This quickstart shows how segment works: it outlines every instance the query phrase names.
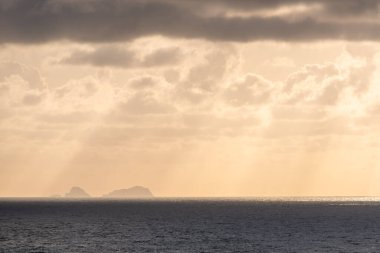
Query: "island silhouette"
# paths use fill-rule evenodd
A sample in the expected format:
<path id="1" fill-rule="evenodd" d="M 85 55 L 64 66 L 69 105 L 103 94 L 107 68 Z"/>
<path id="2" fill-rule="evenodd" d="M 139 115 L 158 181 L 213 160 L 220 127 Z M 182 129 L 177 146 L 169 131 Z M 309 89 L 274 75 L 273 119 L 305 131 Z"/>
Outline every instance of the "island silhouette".
<path id="1" fill-rule="evenodd" d="M 69 192 L 65 194 L 65 197 L 70 198 L 87 198 L 91 197 L 86 191 L 79 187 L 75 186 L 76 187 L 72 187 Z"/>
<path id="2" fill-rule="evenodd" d="M 135 186 L 127 189 L 123 189 L 115 190 L 107 194 L 103 195 L 103 197 L 108 198 L 140 198 L 153 197 L 153 195 L 149 189 L 141 186 Z"/>
<path id="3" fill-rule="evenodd" d="M 134 186 L 129 188 L 123 189 L 119 189 L 115 190 L 103 195 L 102 197 L 105 198 L 117 198 L 121 199 L 126 198 L 150 198 L 154 197 L 154 196 L 151 191 L 147 188 L 142 186 Z M 91 198 L 92 196 L 86 192 L 83 188 L 77 186 L 73 186 L 64 196 L 66 198 Z M 60 195 L 54 195 L 52 196 L 57 197 Z"/>

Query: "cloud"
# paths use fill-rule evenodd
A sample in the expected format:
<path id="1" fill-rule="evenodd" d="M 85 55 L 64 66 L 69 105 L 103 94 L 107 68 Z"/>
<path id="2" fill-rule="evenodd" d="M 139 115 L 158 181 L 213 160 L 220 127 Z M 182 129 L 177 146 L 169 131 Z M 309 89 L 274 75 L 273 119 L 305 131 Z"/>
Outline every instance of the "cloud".
<path id="1" fill-rule="evenodd" d="M 119 107 L 120 110 L 128 114 L 142 115 L 143 114 L 164 114 L 171 113 L 175 112 L 175 107 L 168 103 L 163 102 L 158 100 L 151 92 L 140 91 L 135 94 L 125 102 L 120 104 Z"/>
<path id="2" fill-rule="evenodd" d="M 141 64 L 142 66 L 147 67 L 163 66 L 168 65 L 179 64 L 182 58 L 182 53 L 179 48 L 174 47 L 172 48 L 162 48 L 155 51 L 145 56 Z"/>
<path id="3" fill-rule="evenodd" d="M 113 109 L 111 109 L 107 118 L 112 121 L 124 121 L 124 119 L 132 119 L 133 117 L 162 116 L 173 114 L 177 111 L 176 105 L 172 100 L 173 93 L 172 90 L 173 87 L 166 82 L 161 78 L 154 76 L 147 76 L 145 75 L 132 78 L 128 81 L 128 84 L 122 87 L 123 92 L 119 92 L 119 96 L 114 99 Z"/>
<path id="4" fill-rule="evenodd" d="M 84 112 L 93 111 L 101 113 L 102 112 L 108 111 L 109 107 L 113 105 L 116 91 L 109 82 L 103 81 L 93 76 L 86 76 L 82 78 L 70 80 L 63 85 L 51 90 L 48 103 L 46 110 L 51 112 L 52 111 L 64 114 L 75 112 Z"/>
<path id="5" fill-rule="evenodd" d="M 56 133 L 56 138 L 67 138 L 58 141 L 67 142 L 74 140 L 81 142 L 85 140 L 89 129 L 92 140 L 97 142 L 97 133 L 100 134 L 97 145 L 125 144 L 128 140 L 164 143 L 168 141 L 180 142 L 248 138 L 282 138 L 298 136 L 354 135 L 363 130 L 363 122 L 356 120 L 357 116 L 351 113 L 349 105 L 353 103 L 361 104 L 365 113 L 367 104 L 373 107 L 375 96 L 370 100 L 365 96 L 377 88 L 370 83 L 377 83 L 370 78 L 376 72 L 371 61 L 362 60 L 345 53 L 335 61 L 304 66 L 281 82 L 273 82 L 255 73 L 244 74 L 236 70 L 240 55 L 231 47 L 223 45 L 217 49 L 209 44 L 194 52 L 192 59 L 182 66 L 171 68 L 171 74 L 166 71 L 137 71 L 121 75 L 118 81 L 92 75 L 70 80 L 59 86 L 50 85 L 48 91 L 40 92 L 38 88 L 31 88 L 29 82 L 21 77 L 23 68 L 4 67 L 0 72 L 4 74 L 0 86 L 1 102 L 7 105 L 0 107 L 0 118 L 8 124 L 9 129 L 19 129 L 18 125 L 29 125 L 33 131 L 51 131 Z M 146 55 L 161 51 L 156 49 L 148 51 Z M 133 138 L 137 133 L 146 138 Z M 9 70 L 19 70 L 14 74 L 9 74 Z M 9 136 L 21 134 L 15 130 Z M 368 115 L 374 115 L 376 110 L 369 111 Z M 20 138 L 28 138 L 28 134 L 22 134 Z M 17 119 L 15 124 L 9 117 Z M 11 101 L 4 99 L 11 96 Z M 194 99 L 198 94 L 198 100 Z"/>
<path id="6" fill-rule="evenodd" d="M 336 62 L 321 64 L 313 64 L 304 66 L 302 69 L 291 74 L 283 83 L 282 87 L 279 91 L 281 98 L 283 104 L 295 104 L 324 105 L 336 105 L 348 92 L 352 92 L 354 96 L 359 96 L 367 90 L 370 82 L 370 73 L 372 73 L 374 67 L 372 63 L 361 59 L 357 59 L 353 57 L 348 53 L 344 53 Z"/>
<path id="7" fill-rule="evenodd" d="M 285 41 L 342 40 L 380 40 L 380 24 L 377 18 L 379 11 L 379 0 L 363 0 L 359 2 L 354 0 L 343 1 L 337 0 L 313 0 L 309 1 L 293 0 L 280 1 L 276 0 L 263 1 L 259 0 L 248 1 L 244 0 L 237 1 L 213 0 L 201 1 L 197 0 L 181 1 L 163 0 L 145 1 L 121 1 L 111 0 L 107 1 L 93 0 L 76 1 L 62 0 L 55 1 L 39 0 L 6 0 L 0 2 L 0 29 L 2 33 L 0 43 L 40 43 L 59 40 L 68 40 L 82 42 L 109 42 L 131 40 L 144 36 L 159 35 L 181 38 L 196 38 L 209 40 L 232 41 L 278 40 Z M 307 7 L 318 6 L 317 12 L 308 12 L 302 13 L 295 18 L 292 14 L 292 9 L 296 4 Z M 258 11 L 263 10 L 275 11 L 282 8 L 287 8 L 291 10 L 280 16 L 259 15 Z M 246 16 L 229 17 L 227 13 L 234 11 L 253 14 Z"/>
<path id="8" fill-rule="evenodd" d="M 214 100 L 217 95 L 223 88 L 226 81 L 234 75 L 239 64 L 240 57 L 237 51 L 232 47 L 228 47 L 214 48 L 203 53 L 202 53 L 198 59 L 195 52 L 191 59 L 190 64 L 185 70 L 180 77 L 176 74 L 167 72 L 165 76 L 169 82 L 170 79 L 175 85 L 175 91 L 178 99 L 182 102 L 190 102 L 192 105 Z"/>
<path id="9" fill-rule="evenodd" d="M 146 89 L 153 88 L 155 85 L 156 87 L 157 81 L 154 77 L 148 76 L 141 76 L 143 77 L 133 78 L 134 79 L 130 80 L 129 85 L 130 87 L 136 90 Z"/>
<path id="10" fill-rule="evenodd" d="M 137 60 L 134 52 L 118 47 L 102 47 L 92 51 L 78 51 L 74 52 L 66 58 L 65 58 L 59 62 L 61 63 L 77 65 L 90 65 L 100 67 L 108 66 L 113 67 L 129 67 L 135 65 Z"/>
<path id="11" fill-rule="evenodd" d="M 247 11 L 256 10 L 275 9 L 283 7 L 292 7 L 300 5 L 312 5 L 316 4 L 320 5 L 320 9 L 327 13 L 336 14 L 343 14 L 347 15 L 358 14 L 363 13 L 367 15 L 371 14 L 376 15 L 379 10 L 380 6 L 380 2 L 375 0 L 363 0 L 359 2 L 356 0 L 346 0 L 343 2 L 339 0 L 280 0 L 269 0 L 265 1 L 255 0 L 240 0 L 232 1 L 226 0 L 194 0 L 192 1 L 187 1 L 187 4 L 197 5 L 199 6 L 200 2 L 206 8 L 210 8 L 214 7 L 221 6 L 221 8 L 230 8 L 230 9 Z"/>
<path id="12" fill-rule="evenodd" d="M 25 95 L 23 99 L 23 104 L 29 106 L 37 105 L 38 104 L 42 101 L 43 97 L 42 98 L 41 94 L 30 93 L 30 94 Z"/>
<path id="13" fill-rule="evenodd" d="M 231 104 L 236 106 L 251 105 L 255 105 L 267 103 L 270 99 L 272 92 L 272 83 L 257 75 L 252 74 L 245 76 L 244 80 L 230 85 L 224 93 L 227 102 Z"/>
<path id="14" fill-rule="evenodd" d="M 7 62 L 0 62 L 0 82 L 4 82 L 7 78 L 14 76 L 18 76 L 22 79 L 26 81 L 31 89 L 36 89 L 41 90 L 45 88 L 47 88 L 46 87 L 39 73 L 36 69 L 30 67 L 13 61 L 9 61 Z"/>
<path id="15" fill-rule="evenodd" d="M 21 107 L 29 107 L 39 105 L 46 96 L 46 87 L 42 78 L 37 70 L 17 62 L 0 62 L 0 110 L 6 113 Z M 11 116 L 7 113 L 6 116 Z M 1 119 L 6 117 L 0 117 Z"/>
<path id="16" fill-rule="evenodd" d="M 130 68 L 141 68 L 158 67 L 177 64 L 182 60 L 182 53 L 180 49 L 175 47 L 159 48 L 146 54 L 141 58 L 137 52 L 120 46 L 102 46 L 89 51 L 90 50 L 78 50 L 72 53 L 68 56 L 60 60 L 58 63 L 76 65 L 88 65 L 98 67 L 107 67 Z"/>

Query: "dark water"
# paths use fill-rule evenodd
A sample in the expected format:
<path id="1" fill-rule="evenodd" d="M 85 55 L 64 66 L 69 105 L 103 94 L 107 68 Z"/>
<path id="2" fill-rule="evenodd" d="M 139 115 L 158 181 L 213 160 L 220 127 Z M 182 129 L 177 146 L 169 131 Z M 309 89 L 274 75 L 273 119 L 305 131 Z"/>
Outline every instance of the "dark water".
<path id="1" fill-rule="evenodd" d="M 247 200 L 178 200 L 138 201 L 65 201 L 31 200 L 4 200 L 0 201 L 0 252 L 380 252 L 380 202 L 362 201 L 269 201 Z"/>

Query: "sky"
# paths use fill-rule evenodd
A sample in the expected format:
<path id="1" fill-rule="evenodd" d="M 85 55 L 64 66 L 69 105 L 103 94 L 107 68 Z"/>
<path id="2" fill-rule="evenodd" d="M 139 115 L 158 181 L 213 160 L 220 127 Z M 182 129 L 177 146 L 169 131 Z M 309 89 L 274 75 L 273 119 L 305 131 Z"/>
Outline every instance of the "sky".
<path id="1" fill-rule="evenodd" d="M 73 186 L 80 186 L 93 196 L 100 196 L 113 190 L 139 185 L 147 187 L 157 196 L 197 197 L 272 196 L 380 196 L 380 0 L 374 0 L 152 0 L 82 0 L 2 0 L 0 4 L 0 196 L 31 197 L 65 193 Z"/>

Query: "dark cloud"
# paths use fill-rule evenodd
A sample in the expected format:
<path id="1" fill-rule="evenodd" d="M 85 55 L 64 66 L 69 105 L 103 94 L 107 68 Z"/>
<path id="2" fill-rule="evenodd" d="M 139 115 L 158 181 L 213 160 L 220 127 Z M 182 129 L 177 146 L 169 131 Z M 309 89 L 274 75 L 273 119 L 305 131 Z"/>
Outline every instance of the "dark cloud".
<path id="1" fill-rule="evenodd" d="M 61 61 L 61 63 L 80 65 L 84 64 L 101 67 L 105 66 L 124 67 L 128 67 L 132 66 L 136 64 L 136 57 L 134 52 L 129 51 L 122 48 L 116 47 L 102 47 L 92 51 L 78 51 L 74 52 L 69 56 Z"/>
<path id="2" fill-rule="evenodd" d="M 111 0 L 107 1 L 93 0 L 74 1 L 66 0 L 49 1 L 45 0 L 5 0 L 0 2 L 0 43 L 39 43 L 63 39 L 82 42 L 109 42 L 129 40 L 148 35 L 161 35 L 182 38 L 198 38 L 211 40 L 234 41 L 272 40 L 295 41 L 322 40 L 326 39 L 365 40 L 378 40 L 380 36 L 380 24 L 377 20 L 380 0 L 307 0 L 238 0 L 234 1 L 220 0 L 187 0 L 183 1 L 163 0 L 139 0 L 123 1 Z M 279 17 L 256 15 L 258 11 L 265 10 L 269 11 L 284 7 L 291 8 L 298 5 L 302 5 L 306 7 L 319 6 L 317 10 L 299 14 L 296 19 L 291 13 Z M 249 16 L 233 17 L 226 15 L 231 11 L 254 14 Z"/>
<path id="3" fill-rule="evenodd" d="M 167 65 L 176 64 L 180 62 L 182 58 L 182 53 L 179 48 L 172 48 L 168 47 L 170 48 L 165 48 L 159 49 L 146 56 L 145 57 L 141 65 L 146 67 L 150 67 Z"/>
<path id="4" fill-rule="evenodd" d="M 202 2 L 210 8 L 216 5 L 231 9 L 243 11 L 262 10 L 270 10 L 277 9 L 281 7 L 290 7 L 300 5 L 308 6 L 317 5 L 320 7 L 321 12 L 327 15 L 333 16 L 340 15 L 348 16 L 355 15 L 370 15 L 377 16 L 380 8 L 380 2 L 377 0 L 317 0 L 268 0 L 264 1 L 258 0 L 237 0 L 233 1 L 227 0 L 208 0 L 210 1 L 194 0 L 196 1 L 189 1 L 198 3 Z"/>
<path id="5" fill-rule="evenodd" d="M 59 63 L 79 65 L 89 65 L 99 67 L 112 66 L 110 67 L 133 68 L 157 67 L 175 64 L 179 63 L 182 59 L 182 54 L 179 48 L 161 48 L 147 54 L 141 59 L 136 52 L 119 46 L 103 46 L 90 51 L 76 51 L 72 53 L 67 57 L 61 60 Z"/>

